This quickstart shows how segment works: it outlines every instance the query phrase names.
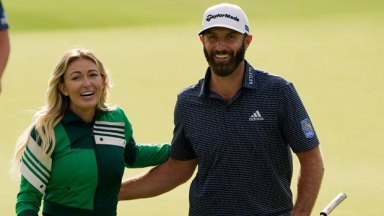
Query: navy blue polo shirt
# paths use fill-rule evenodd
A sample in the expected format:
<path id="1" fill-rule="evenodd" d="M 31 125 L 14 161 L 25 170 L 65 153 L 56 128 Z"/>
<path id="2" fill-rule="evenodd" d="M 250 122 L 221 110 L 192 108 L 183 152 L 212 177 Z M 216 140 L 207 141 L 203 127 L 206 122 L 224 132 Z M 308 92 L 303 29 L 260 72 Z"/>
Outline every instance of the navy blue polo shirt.
<path id="1" fill-rule="evenodd" d="M 8 29 L 9 25 L 8 27 L 8 21 L 3 7 L 1 1 L 0 2 L 0 30 L 4 29 Z"/>
<path id="2" fill-rule="evenodd" d="M 309 150 L 317 146 L 319 142 L 308 115 L 292 83 L 287 81 L 282 78 L 254 68 L 246 62 L 243 85 L 239 91 L 230 103 L 226 103 L 220 96 L 209 90 L 209 81 L 212 73 L 208 67 L 205 78 L 200 80 L 197 84 L 184 90 L 179 94 L 175 108 L 174 119 L 175 127 L 171 150 L 171 157 L 178 160 L 188 160 L 197 158 L 198 164 L 198 171 L 190 186 L 190 204 L 189 215 L 193 216 L 236 215 L 244 216 L 249 215 L 289 215 L 293 207 L 292 194 L 290 187 L 292 175 L 292 159 L 291 152 L 301 152 Z"/>

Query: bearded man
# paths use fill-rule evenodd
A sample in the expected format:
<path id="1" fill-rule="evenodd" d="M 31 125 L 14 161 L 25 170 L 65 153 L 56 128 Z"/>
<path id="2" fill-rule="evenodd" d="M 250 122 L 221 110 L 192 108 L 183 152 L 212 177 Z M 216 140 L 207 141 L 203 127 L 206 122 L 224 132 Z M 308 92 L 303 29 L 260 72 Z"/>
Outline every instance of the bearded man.
<path id="1" fill-rule="evenodd" d="M 169 160 L 138 177 L 123 182 L 119 196 L 120 200 L 152 197 L 168 191 L 185 182 L 193 175 L 196 168 L 198 169 L 190 187 L 189 199 L 190 203 L 189 216 L 246 216 L 250 215 L 297 216 L 307 216 L 311 213 L 319 191 L 324 171 L 323 162 L 317 136 L 305 108 L 292 83 L 282 78 L 254 68 L 244 59 L 245 53 L 252 41 L 247 17 L 239 6 L 231 4 L 218 4 L 207 9 L 203 16 L 203 25 L 199 36 L 204 48 L 204 53 L 209 66 L 203 79 L 179 93 L 174 114 L 174 133 Z M 300 164 L 300 173 L 298 179 L 298 189 L 295 204 L 290 187 L 293 167 L 291 151 L 298 157 Z"/>

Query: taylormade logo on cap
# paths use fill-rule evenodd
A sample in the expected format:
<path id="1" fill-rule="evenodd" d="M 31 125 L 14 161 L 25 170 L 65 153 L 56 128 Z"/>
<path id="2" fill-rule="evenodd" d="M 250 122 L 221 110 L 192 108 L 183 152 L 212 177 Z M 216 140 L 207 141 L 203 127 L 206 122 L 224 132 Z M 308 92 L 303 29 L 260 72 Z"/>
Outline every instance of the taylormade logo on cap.
<path id="1" fill-rule="evenodd" d="M 215 5 L 207 9 L 203 15 L 202 30 L 199 35 L 203 33 L 207 29 L 215 27 L 222 27 L 231 29 L 239 32 L 243 34 L 249 34 L 248 20 L 243 10 L 238 6 L 233 4 L 224 3 Z"/>
<path id="2" fill-rule="evenodd" d="M 219 14 L 213 15 L 209 14 L 206 19 L 207 23 L 208 22 L 212 19 L 223 17 L 229 18 L 234 20 L 238 22 L 239 22 L 239 19 L 236 17 L 234 17 L 229 14 Z"/>

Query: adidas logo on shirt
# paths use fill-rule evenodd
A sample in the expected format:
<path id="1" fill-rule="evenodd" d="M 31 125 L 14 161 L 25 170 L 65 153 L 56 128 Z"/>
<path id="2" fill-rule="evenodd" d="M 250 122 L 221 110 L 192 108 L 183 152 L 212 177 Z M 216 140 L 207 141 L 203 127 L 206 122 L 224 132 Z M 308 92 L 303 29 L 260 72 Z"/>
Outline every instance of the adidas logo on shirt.
<path id="1" fill-rule="evenodd" d="M 257 121 L 264 120 L 264 119 L 258 110 L 256 110 L 251 116 L 249 119 L 249 121 Z"/>

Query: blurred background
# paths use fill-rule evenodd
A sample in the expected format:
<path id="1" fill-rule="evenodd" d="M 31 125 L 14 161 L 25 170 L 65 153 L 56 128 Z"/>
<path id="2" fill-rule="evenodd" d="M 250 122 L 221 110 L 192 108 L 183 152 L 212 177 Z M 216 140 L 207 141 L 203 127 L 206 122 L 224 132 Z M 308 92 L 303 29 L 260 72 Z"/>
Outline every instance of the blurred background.
<path id="1" fill-rule="evenodd" d="M 14 215 L 14 208 L 19 181 L 11 179 L 8 173 L 16 139 L 30 122 L 35 111 L 44 104 L 49 74 L 65 50 L 77 46 L 93 49 L 111 72 L 114 85 L 109 103 L 118 105 L 124 109 L 133 125 L 134 134 L 138 143 L 169 143 L 172 138 L 174 105 L 177 93 L 182 89 L 197 82 L 203 76 L 207 66 L 197 34 L 200 30 L 202 14 L 206 8 L 221 1 L 155 0 L 138 1 L 126 0 L 111 0 L 107 1 L 93 0 L 34 0 L 2 0 L 10 24 L 11 54 L 2 82 L 2 93 L 0 97 L 0 144 L 3 149 L 0 153 L 0 188 L 1 194 L 0 215 Z M 246 58 L 253 66 L 283 77 L 294 83 L 310 115 L 320 139 L 326 167 L 322 188 L 312 216 L 317 215 L 339 192 L 345 192 L 349 197 L 332 214 L 341 216 L 360 215 L 380 216 L 384 209 L 382 202 L 384 176 L 383 172 L 384 134 L 383 117 L 381 113 L 384 109 L 384 27 L 384 2 L 379 0 L 306 1 L 302 0 L 234 0 L 228 2 L 240 5 L 248 16 L 253 41 L 246 54 Z M 154 198 L 119 203 L 117 215 L 187 215 L 189 182 L 168 193 Z M 144 169 L 126 169 L 125 178 L 140 173 Z M 295 175 L 291 186 L 295 189 L 298 164 L 295 159 Z"/>

